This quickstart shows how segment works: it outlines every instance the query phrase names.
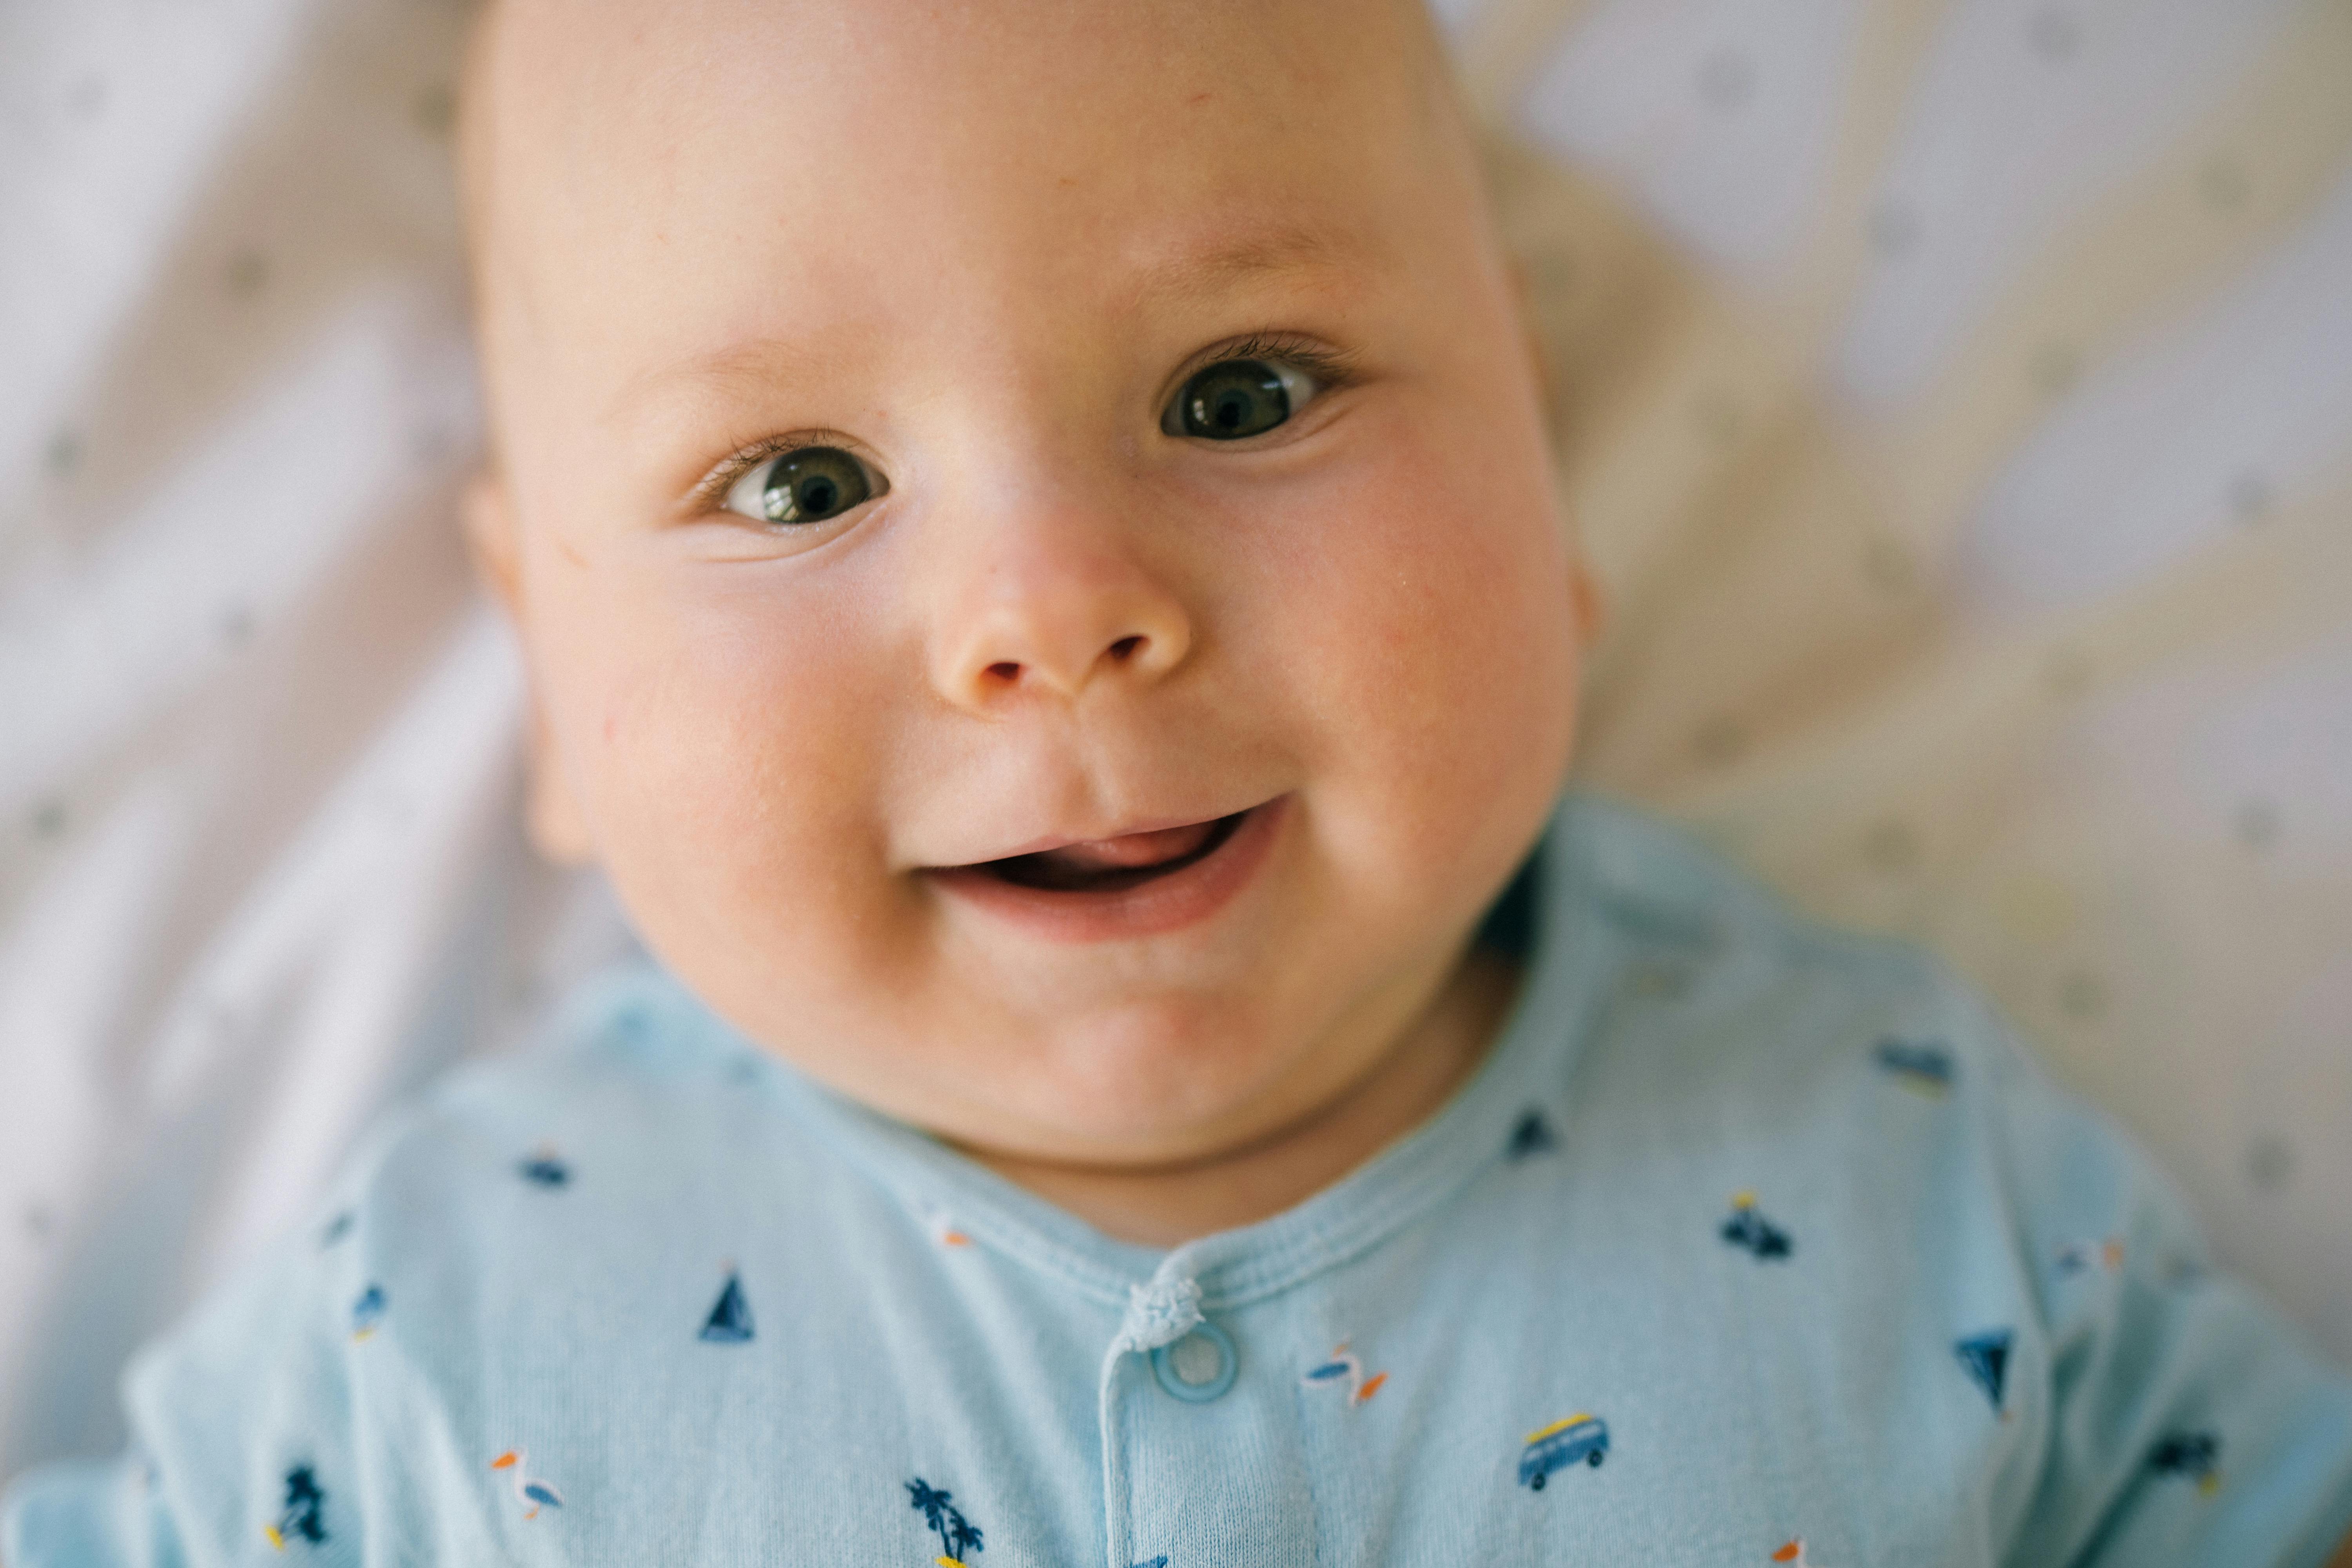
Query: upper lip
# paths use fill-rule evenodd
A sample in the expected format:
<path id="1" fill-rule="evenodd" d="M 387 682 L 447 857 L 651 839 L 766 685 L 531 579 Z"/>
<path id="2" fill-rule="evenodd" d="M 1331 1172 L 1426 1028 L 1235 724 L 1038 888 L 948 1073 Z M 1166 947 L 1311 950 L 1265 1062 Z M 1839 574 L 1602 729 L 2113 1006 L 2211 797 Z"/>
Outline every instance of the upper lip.
<path id="1" fill-rule="evenodd" d="M 929 865 L 921 868 L 929 870 L 955 870 L 1121 837 L 1217 822 L 1265 803 L 1260 801 L 1252 805 L 1207 814 L 1182 814 L 1135 819 L 1097 831 L 1049 833 L 996 852 L 964 861 Z"/>

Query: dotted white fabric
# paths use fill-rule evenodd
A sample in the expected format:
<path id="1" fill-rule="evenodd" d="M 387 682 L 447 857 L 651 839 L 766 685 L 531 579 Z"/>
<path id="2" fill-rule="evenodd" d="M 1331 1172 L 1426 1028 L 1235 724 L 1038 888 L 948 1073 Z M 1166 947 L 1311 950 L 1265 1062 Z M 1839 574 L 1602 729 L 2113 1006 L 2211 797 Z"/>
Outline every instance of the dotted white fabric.
<path id="1" fill-rule="evenodd" d="M 1583 776 L 1695 826 L 1821 914 L 1918 937 L 1978 979 L 2064 1077 L 2119 1113 L 2179 1178 L 2221 1247 L 2346 1359 L 2352 1349 L 2352 8 L 2330 0 L 1703 4 L 1700 0 L 1450 0 L 1440 7 L 1496 141 L 1494 169 L 1556 385 L 1568 493 L 1613 604 L 1587 698 Z M 478 440 L 446 151 L 459 0 L 84 0 L 0 8 L 0 1469 L 120 1443 L 111 1382 L 125 1354 L 298 1212 L 384 1100 L 510 1028 L 627 938 L 599 886 L 537 867 L 518 837 L 516 661 L 466 578 L 452 500 Z"/>

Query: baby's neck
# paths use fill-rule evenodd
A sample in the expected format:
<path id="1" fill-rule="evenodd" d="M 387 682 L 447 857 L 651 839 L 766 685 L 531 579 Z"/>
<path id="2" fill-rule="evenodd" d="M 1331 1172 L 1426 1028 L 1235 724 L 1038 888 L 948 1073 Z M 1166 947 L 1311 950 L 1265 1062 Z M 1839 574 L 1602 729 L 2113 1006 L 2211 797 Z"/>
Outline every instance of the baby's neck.
<path id="1" fill-rule="evenodd" d="M 1139 1169 L 1046 1163 L 972 1149 L 966 1152 L 1004 1177 L 1070 1212 L 1112 1237 L 1139 1245 L 1166 1247 L 1271 1217 L 1331 1185 L 1436 1113 L 1483 1060 L 1516 995 L 1520 972 L 1508 959 L 1475 948 L 1428 1006 L 1360 1079 L 1309 1116 L 1249 1145 L 1194 1163 Z"/>

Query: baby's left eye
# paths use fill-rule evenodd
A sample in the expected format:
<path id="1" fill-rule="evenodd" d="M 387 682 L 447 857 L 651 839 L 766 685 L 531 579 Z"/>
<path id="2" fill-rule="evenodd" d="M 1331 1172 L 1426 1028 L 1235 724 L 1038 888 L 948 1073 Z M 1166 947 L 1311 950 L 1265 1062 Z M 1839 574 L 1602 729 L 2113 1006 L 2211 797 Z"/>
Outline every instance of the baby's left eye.
<path id="1" fill-rule="evenodd" d="M 757 464 L 730 485 L 722 504 L 726 510 L 774 526 L 806 525 L 830 521 L 887 489 L 887 484 L 854 455 L 839 447 L 816 446 L 793 449 Z"/>
<path id="2" fill-rule="evenodd" d="M 1271 359 L 1232 359 L 1209 366 L 1192 375 L 1162 415 L 1162 433 L 1219 440 L 1234 440 L 1257 435 L 1281 425 L 1322 390 L 1315 379 L 1297 367 Z"/>

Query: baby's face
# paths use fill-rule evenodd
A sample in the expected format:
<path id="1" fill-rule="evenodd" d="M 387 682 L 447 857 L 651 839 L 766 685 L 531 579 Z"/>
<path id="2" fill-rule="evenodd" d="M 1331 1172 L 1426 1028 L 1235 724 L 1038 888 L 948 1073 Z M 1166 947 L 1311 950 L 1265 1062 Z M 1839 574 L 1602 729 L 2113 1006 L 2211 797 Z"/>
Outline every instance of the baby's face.
<path id="1" fill-rule="evenodd" d="M 1456 964 L 1474 922 L 1538 834 L 1570 756 L 1579 643 L 1577 571 L 1560 533 L 1533 374 L 1471 158 L 1411 0 L 767 4 L 753 0 L 506 0 L 478 57 L 473 143 L 487 349 L 501 471 L 477 520 L 524 635 L 547 743 L 553 828 L 604 866 L 650 946 L 734 1025 L 856 1099 L 988 1151 L 1126 1164 L 1197 1159 L 1296 1124 L 1367 1074 Z"/>

